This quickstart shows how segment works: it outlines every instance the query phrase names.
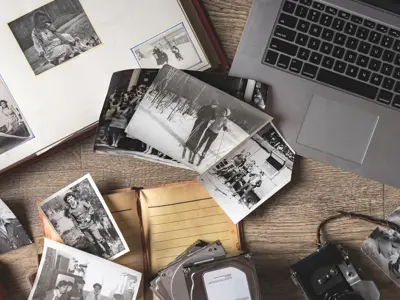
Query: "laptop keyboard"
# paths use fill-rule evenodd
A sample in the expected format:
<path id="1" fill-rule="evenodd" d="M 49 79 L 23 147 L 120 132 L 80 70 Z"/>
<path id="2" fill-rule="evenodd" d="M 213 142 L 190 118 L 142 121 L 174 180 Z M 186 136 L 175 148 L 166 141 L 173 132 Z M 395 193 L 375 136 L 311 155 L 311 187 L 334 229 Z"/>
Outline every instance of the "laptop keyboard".
<path id="1" fill-rule="evenodd" d="M 340 89 L 367 99 L 395 109 L 400 109 L 400 30 L 380 23 L 355 14 L 351 12 L 332 7 L 319 1 L 307 0 L 286 0 L 282 6 L 264 57 L 263 63 L 271 65 L 302 77 Z"/>

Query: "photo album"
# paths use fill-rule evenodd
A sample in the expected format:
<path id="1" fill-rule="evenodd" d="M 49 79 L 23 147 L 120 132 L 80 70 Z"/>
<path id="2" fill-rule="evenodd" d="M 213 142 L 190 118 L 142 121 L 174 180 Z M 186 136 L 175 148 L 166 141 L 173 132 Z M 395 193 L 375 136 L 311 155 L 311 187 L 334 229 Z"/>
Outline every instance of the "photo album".
<path id="1" fill-rule="evenodd" d="M 166 64 L 189 70 L 205 70 L 220 64 L 217 52 L 195 8 L 192 0 L 118 0 L 111 2 L 104 0 L 54 0 L 45 2 L 38 0 L 1 1 L 0 32 L 3 54 L 0 58 L 0 172 L 47 151 L 56 145 L 79 135 L 95 126 L 102 107 L 103 98 L 107 91 L 109 76 L 117 70 L 123 70 L 129 68 L 160 68 Z"/>
<path id="2" fill-rule="evenodd" d="M 166 64 L 161 70 L 147 69 L 138 69 L 121 71 L 113 74 L 101 114 L 94 147 L 96 152 L 114 155 L 124 155 L 194 170 L 201 174 L 198 180 L 232 220 L 237 223 L 268 199 L 291 180 L 295 153 L 271 122 L 272 118 L 265 113 L 268 90 L 268 86 L 257 81 L 210 72 L 180 71 Z"/>

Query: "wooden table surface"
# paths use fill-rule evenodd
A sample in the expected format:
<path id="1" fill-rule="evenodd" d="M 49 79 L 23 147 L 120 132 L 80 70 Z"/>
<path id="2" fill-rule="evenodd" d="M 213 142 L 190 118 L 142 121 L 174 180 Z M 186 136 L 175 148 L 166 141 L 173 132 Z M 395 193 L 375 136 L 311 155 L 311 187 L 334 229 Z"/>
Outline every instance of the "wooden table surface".
<path id="1" fill-rule="evenodd" d="M 256 262 L 263 299 L 304 299 L 289 277 L 288 270 L 291 265 L 315 250 L 314 241 L 315 230 L 320 221 L 340 209 L 368 214 L 379 217 L 385 217 L 400 204 L 400 190 L 348 173 L 309 159 L 297 158 L 292 182 L 275 196 L 260 207 L 244 220 L 245 240 L 248 250 L 252 251 Z M 99 155 L 92 152 L 93 136 L 39 162 L 15 171 L 0 176 L 0 196 L 16 214 L 32 238 L 37 241 L 42 235 L 36 205 L 36 200 L 45 198 L 87 173 L 90 173 L 101 191 L 106 192 L 113 189 L 137 185 L 149 185 L 188 180 L 196 177 L 195 173 L 185 170 L 129 158 L 121 158 Z M 361 243 L 376 226 L 358 221 L 345 220 L 328 226 L 326 231 L 329 239 L 339 241 L 349 249 L 353 259 L 364 272 L 377 283 L 381 293 L 381 300 L 399 299 L 400 291 L 360 250 Z M 204 0 L 223 47 L 230 59 L 234 56 L 251 4 L 251 0 Z M 30 289 L 26 277 L 28 273 L 35 270 L 37 266 L 37 255 L 36 244 L 5 255 L 0 256 L 1 269 L 0 276 L 13 300 L 26 299 Z"/>

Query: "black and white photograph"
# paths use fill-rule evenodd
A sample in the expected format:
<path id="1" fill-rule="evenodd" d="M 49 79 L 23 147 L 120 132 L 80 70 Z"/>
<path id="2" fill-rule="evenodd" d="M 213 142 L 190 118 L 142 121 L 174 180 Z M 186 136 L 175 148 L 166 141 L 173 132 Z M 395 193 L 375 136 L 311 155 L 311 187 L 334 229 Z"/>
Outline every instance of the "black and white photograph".
<path id="1" fill-rule="evenodd" d="M 136 69 L 118 72 L 113 75 L 100 117 L 94 147 L 95 152 L 116 155 L 130 156 L 149 160 L 162 163 L 169 165 L 182 167 L 183 165 L 174 160 L 160 151 L 148 145 L 140 140 L 126 134 L 125 130 L 137 108 L 158 73 L 159 69 Z"/>
<path id="2" fill-rule="evenodd" d="M 17 104 L 11 94 L 4 81 L 0 75 L 0 154 L 4 153 L 12 149 L 21 144 L 30 140 L 34 137 L 32 132 L 29 127 Z"/>
<path id="3" fill-rule="evenodd" d="M 44 249 L 36 278 L 28 300 L 53 300 L 57 299 L 80 300 L 134 300 L 137 296 L 142 274 L 136 271 L 73 248 L 45 238 Z"/>
<path id="4" fill-rule="evenodd" d="M 101 44 L 101 42 L 97 34 L 83 8 L 79 0 L 55 0 L 22 16 L 8 24 L 21 49 L 35 74 L 38 75 L 63 63 Z"/>
<path id="5" fill-rule="evenodd" d="M 195 69 L 202 61 L 183 23 L 180 23 L 165 31 L 134 47 L 131 49 L 138 63 L 141 68 L 160 68 L 164 65 L 168 64 L 179 69 Z"/>
<path id="6" fill-rule="evenodd" d="M 291 181 L 293 167 L 295 154 L 272 123 L 269 123 L 250 139 L 246 141 L 206 172 L 199 176 L 198 180 L 232 220 L 236 224 L 249 214 L 283 187 Z"/>
<path id="7" fill-rule="evenodd" d="M 129 251 L 127 244 L 112 216 L 93 180 L 89 174 L 88 174 L 51 196 L 40 204 L 40 208 L 54 229 L 59 235 L 64 243 L 69 246 L 79 249 L 97 256 L 113 260 Z"/>
<path id="8" fill-rule="evenodd" d="M 151 85 L 128 125 L 126 133 L 141 140 L 200 173 L 205 171 L 212 166 L 240 144 L 268 123 L 272 118 L 259 110 L 189 75 L 168 65 L 162 68 Z"/>
<path id="9" fill-rule="evenodd" d="M 400 233 L 381 227 L 377 227 L 362 245 L 362 251 L 395 283 L 400 287 Z M 400 226 L 400 208 L 398 208 L 386 219 Z"/>
<path id="10" fill-rule="evenodd" d="M 0 198 L 0 254 L 4 254 L 28 245 L 32 244 L 30 239 L 23 227 L 17 218 L 14 214 L 4 202 Z"/>

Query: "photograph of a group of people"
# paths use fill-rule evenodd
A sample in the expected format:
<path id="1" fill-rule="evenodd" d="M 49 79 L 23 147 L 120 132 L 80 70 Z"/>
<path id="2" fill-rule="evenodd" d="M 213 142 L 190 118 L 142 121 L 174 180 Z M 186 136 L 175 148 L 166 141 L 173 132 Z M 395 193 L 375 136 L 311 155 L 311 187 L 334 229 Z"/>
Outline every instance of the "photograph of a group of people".
<path id="1" fill-rule="evenodd" d="M 141 69 L 135 69 L 114 73 L 110 85 L 99 120 L 94 148 L 95 152 L 119 155 L 123 155 L 146 158 L 152 160 L 176 166 L 178 163 L 168 156 L 138 139 L 133 136 L 129 136 L 125 131 L 126 128 L 141 101 L 158 73 L 158 69 L 143 70 Z"/>
<path id="2" fill-rule="evenodd" d="M 79 0 L 55 0 L 32 11 L 31 11 L 8 24 L 21 49 L 35 74 L 38 75 L 75 57 L 101 44 L 101 42 L 94 29 Z"/>
<path id="3" fill-rule="evenodd" d="M 181 71 L 167 65 L 162 68 L 132 118 L 126 130 L 128 134 L 136 137 L 162 151 L 180 162 L 201 173 L 205 171 L 269 121 L 270 117 L 257 109 Z"/>
<path id="4" fill-rule="evenodd" d="M 252 137 L 241 145 L 208 171 L 199 177 L 200 182 L 234 222 L 237 223 L 274 194 L 291 180 L 293 166 L 295 153 L 284 140 L 271 122 Z"/>
<path id="5" fill-rule="evenodd" d="M 29 300 L 132 300 L 136 298 L 137 292 L 140 284 L 141 274 L 137 272 L 113 263 L 109 261 L 93 256 L 50 240 L 46 240 L 46 244 L 39 269 Z"/>
<path id="6" fill-rule="evenodd" d="M 14 214 L 4 202 L 0 198 L 0 254 L 3 254 L 31 244 L 31 242 L 26 232 L 19 221 Z"/>
<path id="7" fill-rule="evenodd" d="M 363 252 L 382 269 L 384 273 L 388 276 L 400 287 L 400 233 L 381 227 L 377 227 L 365 242 L 362 247 Z M 400 225 L 400 207 L 387 218 L 387 220 Z"/>
<path id="8" fill-rule="evenodd" d="M 33 135 L 16 103 L 2 78 L 0 77 L 0 154 L 12 149 L 17 146 L 33 138 Z"/>
<path id="9" fill-rule="evenodd" d="M 192 69 L 202 62 L 202 61 L 183 23 L 180 23 L 175 26 L 136 46 L 131 49 L 138 63 L 141 68 L 159 68 L 166 64 L 168 64 L 180 69 Z"/>
<path id="10" fill-rule="evenodd" d="M 112 260 L 128 252 L 128 247 L 113 218 L 90 175 L 86 175 L 77 181 L 53 195 L 40 204 L 41 210 L 50 222 L 52 226 L 59 235 L 65 244 L 92 254 Z"/>

